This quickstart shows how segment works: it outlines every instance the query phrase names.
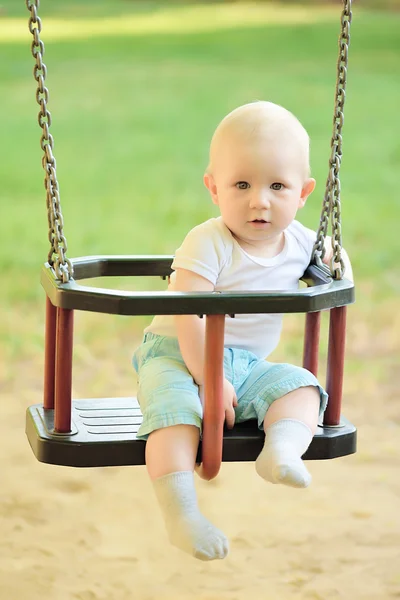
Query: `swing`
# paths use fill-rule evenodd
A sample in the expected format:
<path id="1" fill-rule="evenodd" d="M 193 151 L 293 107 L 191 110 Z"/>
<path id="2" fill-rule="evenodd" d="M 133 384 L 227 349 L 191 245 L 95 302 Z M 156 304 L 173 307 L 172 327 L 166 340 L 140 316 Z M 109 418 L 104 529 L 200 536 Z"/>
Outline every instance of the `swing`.
<path id="1" fill-rule="evenodd" d="M 195 314 L 206 318 L 204 428 L 197 459 L 202 464 L 203 476 L 208 479 L 215 477 L 222 461 L 254 461 L 263 447 L 264 433 L 259 430 L 255 421 L 238 424 L 231 430 L 224 429 L 224 413 L 222 399 L 224 335 L 225 316 L 246 313 L 307 313 L 302 365 L 317 376 L 321 310 L 330 310 L 327 375 L 326 388 L 329 395 L 329 403 L 322 422 L 303 458 L 311 460 L 336 458 L 354 453 L 356 449 L 356 428 L 341 415 L 346 319 L 347 305 L 354 302 L 354 284 L 344 278 L 344 263 L 342 258 L 339 172 L 342 154 L 342 133 L 351 15 L 351 0 L 343 0 L 335 101 L 334 124 L 328 175 L 319 228 L 313 251 L 313 259 L 302 279 L 307 286 L 294 291 L 252 292 L 131 292 L 88 287 L 78 283 L 83 279 L 114 276 L 155 276 L 167 279 L 171 272 L 172 256 L 94 256 L 69 260 L 66 256 L 67 244 L 64 234 L 52 136 L 49 132 L 51 116 L 47 108 L 48 91 L 45 86 L 46 68 L 43 62 L 44 46 L 40 38 L 41 21 L 37 13 L 40 0 L 25 0 L 30 13 L 29 29 L 33 37 L 31 49 L 35 60 L 34 75 L 37 85 L 36 99 L 40 107 L 38 118 L 42 130 L 41 143 L 47 202 L 50 248 L 48 259 L 41 270 L 41 283 L 46 293 L 44 404 L 28 407 L 26 417 L 26 433 L 34 454 L 39 461 L 51 464 L 80 467 L 143 465 L 145 460 L 145 441 L 135 439 L 142 418 L 137 400 L 133 398 L 114 398 L 71 400 L 74 310 L 123 315 Z M 330 268 L 323 264 L 324 244 L 329 220 L 331 220 L 333 256 Z"/>

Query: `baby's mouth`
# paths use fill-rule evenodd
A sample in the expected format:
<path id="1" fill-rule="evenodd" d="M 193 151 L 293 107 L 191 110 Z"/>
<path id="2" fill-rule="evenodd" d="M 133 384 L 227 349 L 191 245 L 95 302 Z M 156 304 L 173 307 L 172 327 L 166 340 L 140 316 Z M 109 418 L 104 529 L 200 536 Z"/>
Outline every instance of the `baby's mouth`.
<path id="1" fill-rule="evenodd" d="M 249 222 L 249 224 L 255 229 L 265 230 L 270 223 L 269 221 L 262 219 L 255 219 Z"/>

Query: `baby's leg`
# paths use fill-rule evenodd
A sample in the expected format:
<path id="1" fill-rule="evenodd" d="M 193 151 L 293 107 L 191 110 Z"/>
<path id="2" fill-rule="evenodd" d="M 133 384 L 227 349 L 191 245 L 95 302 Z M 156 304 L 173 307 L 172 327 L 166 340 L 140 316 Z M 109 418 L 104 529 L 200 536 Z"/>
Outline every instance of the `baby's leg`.
<path id="1" fill-rule="evenodd" d="M 148 472 L 152 480 L 156 495 L 165 520 L 167 530 L 171 543 L 186 552 L 202 560 L 223 559 L 228 553 L 228 542 L 224 534 L 213 526 L 200 512 L 198 507 L 194 483 L 194 469 L 199 440 L 199 428 L 192 425 L 176 425 L 159 429 L 150 434 L 146 447 L 146 463 Z"/>
<path id="2" fill-rule="evenodd" d="M 270 363 L 264 360 L 254 360 L 254 355 L 250 355 L 245 379 L 237 391 L 238 406 L 236 410 L 237 422 L 243 421 L 257 417 L 259 428 L 263 427 L 265 432 L 265 445 L 256 462 L 256 469 L 259 475 L 268 481 L 275 483 L 281 483 L 295 487 L 307 487 L 312 479 L 301 459 L 311 442 L 317 427 L 318 417 L 325 410 L 328 397 L 316 378 L 310 371 L 300 367 L 284 363 Z M 242 358 L 241 365 L 246 364 Z"/>
<path id="3" fill-rule="evenodd" d="M 268 409 L 264 420 L 265 442 L 264 447 L 256 462 L 256 469 L 258 474 L 265 479 L 273 483 L 280 483 L 299 488 L 306 487 L 311 483 L 311 477 L 301 458 L 310 444 L 317 427 L 320 404 L 320 392 L 318 388 L 313 386 L 307 386 L 296 389 L 274 401 Z"/>
<path id="4" fill-rule="evenodd" d="M 177 547 L 202 560 L 210 560 L 226 557 L 228 546 L 225 536 L 203 517 L 198 508 L 194 482 L 194 469 L 199 440 L 199 433 L 202 421 L 202 407 L 199 395 L 199 390 L 187 368 L 180 352 L 178 340 L 175 338 L 146 334 L 144 342 L 134 354 L 134 365 L 139 377 L 138 398 L 143 416 L 143 421 L 138 432 L 139 439 L 147 439 L 146 452 L 146 463 L 165 521 L 170 540 Z"/>

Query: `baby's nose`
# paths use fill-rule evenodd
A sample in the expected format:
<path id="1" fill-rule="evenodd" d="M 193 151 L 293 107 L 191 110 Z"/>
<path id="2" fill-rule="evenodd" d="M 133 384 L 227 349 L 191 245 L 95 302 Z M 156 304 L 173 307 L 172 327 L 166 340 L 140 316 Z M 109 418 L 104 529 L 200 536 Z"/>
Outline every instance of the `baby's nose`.
<path id="1" fill-rule="evenodd" d="M 262 189 L 253 195 L 252 200 L 252 205 L 255 207 L 268 208 L 270 205 L 269 190 Z"/>

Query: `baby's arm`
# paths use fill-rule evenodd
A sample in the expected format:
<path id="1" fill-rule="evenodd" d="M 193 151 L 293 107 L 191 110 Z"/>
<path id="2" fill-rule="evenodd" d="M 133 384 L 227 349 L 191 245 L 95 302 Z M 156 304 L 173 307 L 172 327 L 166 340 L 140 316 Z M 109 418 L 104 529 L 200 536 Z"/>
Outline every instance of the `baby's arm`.
<path id="1" fill-rule="evenodd" d="M 351 263 L 348 254 L 344 248 L 342 248 L 342 257 L 345 267 L 345 278 L 353 282 L 354 281 Z M 323 259 L 323 263 L 329 266 L 333 255 L 333 250 L 331 241 L 331 237 L 327 237 L 324 244 L 325 248 L 325 255 Z"/>
<path id="2" fill-rule="evenodd" d="M 203 385 L 204 354 L 205 350 L 205 319 L 201 319 L 196 315 L 176 315 L 175 320 L 179 344 L 183 359 L 194 380 L 199 386 Z M 214 285 L 209 281 L 203 277 L 189 270 L 178 268 L 176 271 L 176 277 L 174 290 L 187 292 L 194 291 L 205 291 L 210 292 L 214 291 Z"/>
<path id="3" fill-rule="evenodd" d="M 185 363 L 193 378 L 196 384 L 200 386 L 200 397 L 204 383 L 205 330 L 205 319 L 201 319 L 196 315 L 176 315 L 175 319 L 180 350 Z M 185 269 L 176 269 L 176 278 L 174 288 L 177 291 L 214 291 L 214 286 L 210 281 L 195 273 Z M 233 428 L 235 421 L 235 416 L 234 407 L 237 406 L 237 399 L 233 385 L 224 377 L 223 388 L 223 398 L 225 417 L 225 421 L 228 428 Z"/>

